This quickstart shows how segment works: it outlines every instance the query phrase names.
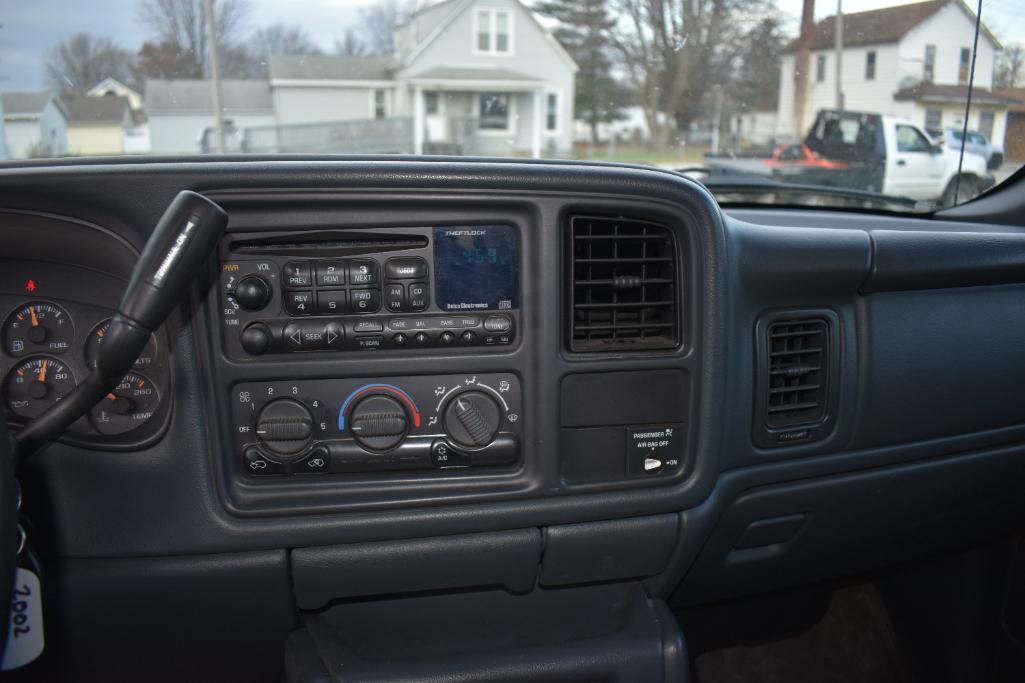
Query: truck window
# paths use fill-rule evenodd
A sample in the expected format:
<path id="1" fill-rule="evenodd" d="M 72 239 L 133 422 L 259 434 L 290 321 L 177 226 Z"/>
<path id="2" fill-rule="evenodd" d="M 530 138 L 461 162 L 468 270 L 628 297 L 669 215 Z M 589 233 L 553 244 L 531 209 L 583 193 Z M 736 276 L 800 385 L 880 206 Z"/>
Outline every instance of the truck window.
<path id="1" fill-rule="evenodd" d="M 931 149 L 931 145 L 922 133 L 912 126 L 897 124 L 896 129 L 897 152 L 929 152 Z"/>

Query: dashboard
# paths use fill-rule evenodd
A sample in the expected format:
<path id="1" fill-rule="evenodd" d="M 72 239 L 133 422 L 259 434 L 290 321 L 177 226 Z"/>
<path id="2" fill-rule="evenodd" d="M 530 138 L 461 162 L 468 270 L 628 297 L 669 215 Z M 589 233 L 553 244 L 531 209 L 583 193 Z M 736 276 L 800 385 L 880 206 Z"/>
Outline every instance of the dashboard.
<path id="1" fill-rule="evenodd" d="M 228 628 L 249 638 L 245 665 L 262 674 L 279 670 L 281 646 L 300 612 L 343 601 L 499 587 L 521 592 L 630 582 L 678 607 L 740 596 L 883 566 L 1005 532 L 1025 511 L 1025 403 L 1013 399 L 1025 382 L 1020 350 L 1025 342 L 1025 236 L 1015 227 L 859 213 L 720 208 L 706 189 L 682 175 L 645 168 L 593 164 L 400 160 L 228 160 L 191 163 L 131 163 L 13 168 L 0 171 L 0 204 L 3 397 L 14 428 L 62 397 L 88 370 L 149 230 L 176 191 L 193 188 L 218 203 L 229 215 L 228 229 L 190 292 L 115 392 L 24 469 L 26 504 L 69 597 L 63 613 L 79 637 L 105 589 L 152 601 L 144 575 L 155 573 L 181 592 L 227 586 L 220 615 L 187 638 L 213 672 L 242 656 L 238 645 L 216 652 L 203 641 Z M 196 618 L 160 598 L 156 607 L 169 632 Z M 257 606 L 245 601 L 254 590 L 268 597 Z"/>

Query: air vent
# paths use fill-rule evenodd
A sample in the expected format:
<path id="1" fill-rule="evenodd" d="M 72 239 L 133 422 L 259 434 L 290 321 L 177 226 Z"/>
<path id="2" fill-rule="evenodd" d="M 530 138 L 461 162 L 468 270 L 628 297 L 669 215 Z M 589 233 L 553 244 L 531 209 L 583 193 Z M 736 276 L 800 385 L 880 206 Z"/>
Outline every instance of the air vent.
<path id="1" fill-rule="evenodd" d="M 673 348 L 678 344 L 677 285 L 677 256 L 672 232 L 666 227 L 652 223 L 601 217 L 576 216 L 571 219 L 569 233 L 572 277 L 568 297 L 572 313 L 568 344 L 571 351 L 641 351 Z"/>
<path id="2" fill-rule="evenodd" d="M 825 417 L 827 392 L 829 328 L 824 319 L 808 318 L 777 321 L 768 325 L 766 332 L 768 367 L 766 411 L 766 425 L 771 429 L 820 423 Z"/>

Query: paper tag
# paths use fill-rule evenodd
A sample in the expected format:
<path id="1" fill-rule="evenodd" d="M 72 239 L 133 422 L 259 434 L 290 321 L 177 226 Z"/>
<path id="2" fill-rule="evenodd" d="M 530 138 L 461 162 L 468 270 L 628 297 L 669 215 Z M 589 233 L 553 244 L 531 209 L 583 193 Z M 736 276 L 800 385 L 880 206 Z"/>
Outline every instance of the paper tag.
<path id="1" fill-rule="evenodd" d="M 0 670 L 7 671 L 19 668 L 30 663 L 40 656 L 44 648 L 44 637 L 40 585 L 37 575 L 29 569 L 18 567 L 13 592 L 7 643 L 0 666 Z"/>

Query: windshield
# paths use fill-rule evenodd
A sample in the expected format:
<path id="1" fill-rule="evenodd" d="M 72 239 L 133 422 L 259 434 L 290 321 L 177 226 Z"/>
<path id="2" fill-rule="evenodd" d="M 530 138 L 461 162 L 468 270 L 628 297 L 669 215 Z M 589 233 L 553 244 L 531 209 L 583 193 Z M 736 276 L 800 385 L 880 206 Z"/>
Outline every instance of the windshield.
<path id="1" fill-rule="evenodd" d="M 926 212 L 970 200 L 1008 178 L 1025 160 L 1025 26 L 1015 0 L 983 0 L 979 5 L 947 0 L 902 4 L 888 0 L 848 0 L 841 2 L 805 0 L 168 0 L 41 0 L 8 4 L 0 20 L 0 158 L 12 162 L 35 158 L 147 155 L 289 154 L 348 155 L 378 154 L 525 157 L 627 162 L 683 171 L 705 183 L 722 202 L 838 205 Z"/>

